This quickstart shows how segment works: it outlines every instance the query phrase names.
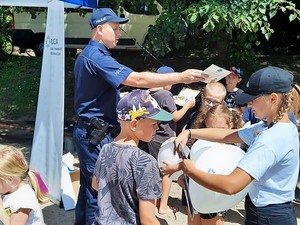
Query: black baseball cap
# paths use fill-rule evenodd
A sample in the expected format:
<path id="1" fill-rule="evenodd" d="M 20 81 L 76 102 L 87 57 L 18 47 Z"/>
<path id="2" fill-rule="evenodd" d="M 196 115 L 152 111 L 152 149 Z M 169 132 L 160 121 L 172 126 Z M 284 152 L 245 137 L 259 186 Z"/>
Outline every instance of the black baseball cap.
<path id="1" fill-rule="evenodd" d="M 244 105 L 260 96 L 264 94 L 275 93 L 284 93 L 290 91 L 294 76 L 287 71 L 277 67 L 270 66 L 261 69 L 252 74 L 249 79 L 244 89 L 244 92 L 238 95 L 234 99 L 237 105 Z"/>

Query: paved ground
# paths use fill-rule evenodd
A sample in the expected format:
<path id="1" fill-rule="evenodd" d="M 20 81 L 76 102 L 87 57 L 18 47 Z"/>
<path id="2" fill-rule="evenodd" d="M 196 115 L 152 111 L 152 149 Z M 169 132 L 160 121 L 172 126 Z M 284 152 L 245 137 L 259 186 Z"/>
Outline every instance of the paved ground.
<path id="1" fill-rule="evenodd" d="M 173 183 L 170 195 L 170 205 L 179 207 L 179 212 L 176 213 L 176 219 L 173 214 L 162 215 L 156 214 L 159 219 L 161 225 L 183 225 L 187 224 L 187 217 L 186 213 L 185 208 L 181 206 L 181 188 L 176 184 L 178 183 Z M 65 211 L 64 209 L 60 208 L 56 205 L 50 203 L 43 206 L 43 210 L 45 222 L 48 225 L 74 225 L 74 210 L 70 211 Z M 244 213 L 243 201 L 236 206 L 229 210 L 228 211 L 228 215 L 225 221 L 225 225 L 242 225 L 244 220 L 244 216 L 245 212 Z M 295 204 L 297 216 L 297 224 L 300 224 L 300 205 Z"/>
<path id="2" fill-rule="evenodd" d="M 26 124 L 28 123 L 20 124 L 9 123 L 7 124 L 0 124 L 0 144 L 11 144 L 16 145 L 19 147 L 24 147 L 24 150 L 28 158 L 29 158 L 33 134 L 33 129 L 32 124 Z M 171 206 L 175 206 L 179 208 L 179 212 L 176 213 L 176 219 L 173 214 L 163 215 L 157 215 L 162 225 L 183 225 L 187 224 L 187 217 L 185 208 L 181 204 L 181 188 L 174 181 L 171 191 L 169 200 Z M 74 210 L 66 211 L 62 208 L 58 208 L 60 207 L 50 202 L 42 206 L 43 210 L 44 218 L 46 225 L 74 225 Z M 225 221 L 225 225 L 239 225 L 243 224 L 245 211 L 244 213 L 243 201 L 236 206 L 229 210 L 228 211 L 228 215 Z M 295 205 L 297 217 L 297 224 L 300 224 L 300 205 L 296 204 Z M 300 189 L 300 182 L 298 182 L 298 186 Z"/>

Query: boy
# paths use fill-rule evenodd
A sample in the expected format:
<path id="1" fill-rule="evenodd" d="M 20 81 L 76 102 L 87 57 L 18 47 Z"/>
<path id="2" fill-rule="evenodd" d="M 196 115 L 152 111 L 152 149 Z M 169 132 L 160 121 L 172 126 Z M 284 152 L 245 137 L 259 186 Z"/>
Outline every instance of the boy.
<path id="1" fill-rule="evenodd" d="M 227 94 L 226 93 L 225 101 L 228 107 L 229 108 L 233 108 L 237 106 L 235 103 L 234 99 L 236 95 L 240 94 L 243 91 L 237 87 L 238 83 L 242 80 L 242 72 L 240 68 L 236 67 L 230 67 L 230 69 L 229 69 L 232 73 L 225 77 Z"/>
<path id="2" fill-rule="evenodd" d="M 160 148 L 163 142 L 167 140 L 172 137 L 176 137 L 176 131 L 177 123 L 186 113 L 189 109 L 195 106 L 195 99 L 191 99 L 184 104 L 181 109 L 177 110 L 177 107 L 174 100 L 173 95 L 170 91 L 172 85 L 149 89 L 152 97 L 156 100 L 160 107 L 173 115 L 173 120 L 159 123 L 159 128 L 152 140 L 148 144 L 148 148 L 149 152 L 153 157 L 157 159 Z M 168 206 L 168 201 L 169 195 L 171 188 L 172 183 L 172 179 L 168 176 L 162 176 L 162 197 L 159 203 L 159 207 L 158 211 L 160 214 L 175 213 L 179 210 L 174 207 Z M 166 73 L 171 73 L 175 71 L 172 68 L 167 66 L 163 66 L 158 68 L 156 72 L 161 74 Z"/>
<path id="3" fill-rule="evenodd" d="M 99 209 L 96 213 L 96 217 L 93 224 L 139 224 L 160 224 L 155 215 L 155 201 L 161 197 L 159 168 L 156 160 L 149 154 L 137 148 L 139 140 L 149 142 L 154 136 L 158 127 L 157 121 L 169 121 L 173 119 L 173 115 L 161 109 L 157 103 L 146 90 L 134 90 L 122 98 L 117 106 L 117 113 L 119 121 L 121 125 L 121 132 L 112 143 L 104 145 L 98 158 L 94 174 L 92 185 L 98 192 L 98 205 Z"/>

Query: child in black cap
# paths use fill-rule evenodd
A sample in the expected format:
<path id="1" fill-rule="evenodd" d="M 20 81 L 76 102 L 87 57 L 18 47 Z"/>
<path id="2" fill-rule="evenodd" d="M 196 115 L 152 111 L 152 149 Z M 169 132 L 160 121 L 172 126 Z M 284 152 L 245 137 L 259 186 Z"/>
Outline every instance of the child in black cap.
<path id="1" fill-rule="evenodd" d="M 235 103 L 234 99 L 236 95 L 241 94 L 239 93 L 244 92 L 239 88 L 236 86 L 241 82 L 242 78 L 242 75 L 243 73 L 240 68 L 236 67 L 232 66 L 234 67 L 230 67 L 230 69 L 231 73 L 225 77 L 226 85 L 226 91 L 227 91 L 225 99 L 225 103 L 227 104 L 228 108 L 233 108 L 237 106 Z"/>
<path id="2" fill-rule="evenodd" d="M 157 103 L 146 90 L 134 90 L 122 98 L 117 106 L 117 112 L 119 121 L 121 125 L 121 133 L 116 137 L 112 143 L 104 145 L 100 153 L 97 161 L 92 184 L 94 189 L 98 191 L 98 205 L 99 209 L 96 214 L 95 222 L 92 224 L 101 224 L 105 225 L 110 224 L 146 224 L 146 222 L 152 224 L 160 224 L 155 216 L 155 201 L 161 197 L 160 180 L 159 168 L 156 159 L 149 154 L 143 151 L 137 147 L 140 140 L 148 142 L 153 138 L 158 128 L 157 121 L 169 121 L 173 119 L 172 115 L 159 107 Z"/>
<path id="3" fill-rule="evenodd" d="M 232 130 L 222 129 L 193 129 L 183 131 L 175 140 L 175 146 L 177 149 L 179 144 L 185 145 L 189 137 L 206 140 L 227 143 L 247 143 L 249 147 L 245 155 L 238 164 L 235 170 L 228 175 L 209 174 L 196 169 L 193 161 L 189 160 L 184 160 L 181 164 L 181 168 L 185 174 L 203 186 L 214 191 L 226 194 L 234 194 L 239 192 L 252 182 L 251 188 L 246 196 L 245 205 L 246 214 L 245 225 L 297 225 L 296 219 L 295 210 L 292 202 L 294 198 L 295 188 L 298 180 L 299 164 L 299 140 L 297 127 L 289 119 L 288 115 L 292 102 L 291 85 L 293 81 L 293 75 L 283 69 L 276 67 L 267 67 L 253 73 L 246 85 L 244 92 L 234 99 L 241 105 L 247 103 L 252 108 L 256 117 L 260 119 L 265 119 L 265 122 L 260 122 L 250 127 Z"/>
<path id="4" fill-rule="evenodd" d="M 173 115 L 173 120 L 169 121 L 163 121 L 159 122 L 159 128 L 152 140 L 148 144 L 149 154 L 150 154 L 157 159 L 160 148 L 162 144 L 168 139 L 176 137 L 176 133 L 177 123 L 187 112 L 191 108 L 195 106 L 195 99 L 193 98 L 188 100 L 178 111 L 175 103 L 173 94 L 170 91 L 172 85 L 162 87 L 154 88 L 149 89 L 151 95 L 157 102 L 160 106 L 162 108 Z M 159 207 L 158 211 L 160 214 L 175 213 L 179 210 L 175 207 L 170 207 L 168 204 L 169 193 L 170 193 L 172 183 L 172 179 L 168 176 L 162 176 L 162 197 L 159 202 Z M 174 72 L 173 68 L 167 66 L 163 66 L 158 68 L 156 72 L 161 74 L 170 73 Z"/>

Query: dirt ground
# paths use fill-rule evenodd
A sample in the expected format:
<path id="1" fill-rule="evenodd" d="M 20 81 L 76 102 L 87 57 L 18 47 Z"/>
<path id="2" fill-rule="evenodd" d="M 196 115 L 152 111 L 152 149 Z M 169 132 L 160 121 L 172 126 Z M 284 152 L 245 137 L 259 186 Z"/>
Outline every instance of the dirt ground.
<path id="1" fill-rule="evenodd" d="M 29 123 L 19 123 L 12 122 L 8 123 L 0 123 L 0 144 L 9 144 L 24 148 L 27 158 L 30 158 L 30 153 L 33 136 L 33 124 Z M 157 213 L 156 214 L 159 220 L 162 225 L 182 225 L 187 224 L 187 215 L 185 207 L 182 206 L 181 201 L 181 189 L 176 182 L 173 182 L 170 195 L 169 202 L 170 206 L 176 206 L 179 210 L 176 214 L 176 218 L 173 214 L 161 215 Z M 74 225 L 74 210 L 66 211 L 62 208 L 55 204 L 50 202 L 41 206 L 43 210 L 45 223 L 48 225 Z M 228 215 L 225 219 L 225 225 L 239 225 L 243 224 L 244 218 L 245 213 L 242 201 L 234 207 L 228 210 Z M 294 204 L 296 209 L 297 219 L 297 224 L 300 224 L 300 205 L 295 203 Z M 300 183 L 298 183 L 299 188 L 300 187 Z"/>

